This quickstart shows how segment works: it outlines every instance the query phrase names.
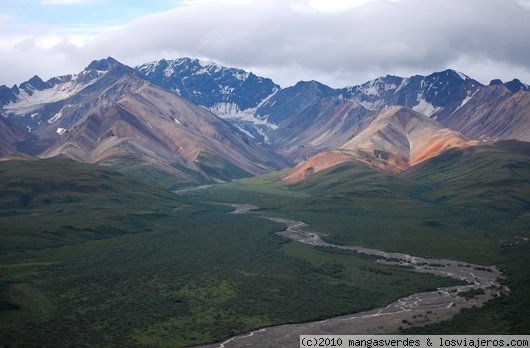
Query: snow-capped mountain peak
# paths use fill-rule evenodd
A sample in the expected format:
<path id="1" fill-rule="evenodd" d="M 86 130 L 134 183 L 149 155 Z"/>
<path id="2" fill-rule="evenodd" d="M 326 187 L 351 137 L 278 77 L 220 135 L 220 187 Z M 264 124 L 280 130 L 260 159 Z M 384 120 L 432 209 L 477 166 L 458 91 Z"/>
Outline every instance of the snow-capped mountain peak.
<path id="1" fill-rule="evenodd" d="M 457 71 L 455 71 L 462 80 L 466 80 L 470 79 L 470 77 L 466 75 L 461 72 Z"/>
<path id="2" fill-rule="evenodd" d="M 185 57 L 172 60 L 164 59 L 144 64 L 136 67 L 136 71 L 154 83 L 174 92 L 198 105 L 203 107 L 224 118 L 232 118 L 245 119 L 254 112 L 257 107 L 281 88 L 271 80 L 258 76 L 250 72 L 240 69 L 223 66 L 213 61 L 208 61 Z"/>
<path id="3" fill-rule="evenodd" d="M 402 105 L 428 116 L 438 117 L 441 112 L 442 116 L 453 111 L 482 86 L 480 83 L 457 71 L 448 69 L 440 72 L 436 72 L 426 76 L 417 75 L 406 78 L 388 75 L 367 82 L 361 85 L 348 87 L 342 90 L 342 96 L 346 99 L 355 100 L 368 109 L 375 110 L 392 105 Z"/>
<path id="4" fill-rule="evenodd" d="M 4 107 L 7 113 L 25 114 L 45 103 L 57 102 L 65 99 L 75 94 L 94 83 L 111 71 L 118 68 L 129 69 L 111 57 L 99 60 L 93 60 L 81 73 L 60 76 L 52 78 L 45 82 L 40 77 L 35 76 L 17 86 L 15 85 L 11 90 L 14 96 Z"/>

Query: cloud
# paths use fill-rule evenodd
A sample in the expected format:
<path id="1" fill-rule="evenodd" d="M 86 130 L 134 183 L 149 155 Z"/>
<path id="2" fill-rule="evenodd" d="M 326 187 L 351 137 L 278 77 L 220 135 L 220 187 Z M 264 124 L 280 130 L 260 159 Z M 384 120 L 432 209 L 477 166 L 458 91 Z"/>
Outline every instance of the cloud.
<path id="1" fill-rule="evenodd" d="M 96 2 L 102 0 L 41 0 L 41 4 L 46 5 L 64 5 L 79 4 L 83 4 Z"/>
<path id="2" fill-rule="evenodd" d="M 365 5 L 375 0 L 308 0 L 306 1 L 299 1 L 291 3 L 292 8 L 298 11 L 307 12 L 318 12 L 337 13 L 353 8 Z"/>
<path id="3" fill-rule="evenodd" d="M 37 65 L 25 69 L 50 74 L 68 69 L 80 69 L 92 59 L 111 56 L 131 65 L 155 59 L 188 56 L 214 60 L 222 64 L 250 69 L 273 79 L 284 86 L 292 84 L 301 79 L 316 79 L 336 87 L 355 84 L 386 74 L 406 75 L 423 74 L 448 68 L 455 68 L 486 83 L 493 78 L 509 79 L 517 77 L 530 83 L 530 45 L 525 44 L 530 36 L 529 8 L 524 5 L 528 0 L 370 0 L 270 0 L 266 1 L 222 0 L 189 0 L 173 10 L 143 17 L 121 27 L 102 31 L 83 40 L 78 37 L 76 45 L 66 33 L 53 47 L 38 48 L 38 36 L 33 43 L 41 58 Z M 6 60 L 16 61 L 17 51 L 9 47 L 0 51 L 0 70 Z M 59 56 L 62 66 L 56 65 Z M 3 78 L 9 76 L 0 71 Z"/>

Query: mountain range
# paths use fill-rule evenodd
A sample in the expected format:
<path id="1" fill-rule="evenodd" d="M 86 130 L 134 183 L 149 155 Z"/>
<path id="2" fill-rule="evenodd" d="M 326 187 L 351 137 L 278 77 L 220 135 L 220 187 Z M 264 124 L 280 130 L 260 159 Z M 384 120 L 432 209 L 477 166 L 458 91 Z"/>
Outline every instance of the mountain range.
<path id="1" fill-rule="evenodd" d="M 193 101 L 228 120 L 261 143 L 267 142 L 278 152 L 296 164 L 320 152 L 335 149 L 354 137 L 375 119 L 376 115 L 386 107 L 395 105 L 406 107 L 438 121 L 442 126 L 459 131 L 471 139 L 483 141 L 514 139 L 529 141 L 530 135 L 528 131 L 529 115 L 527 106 L 530 87 L 517 79 L 504 83 L 497 79 L 486 86 L 462 73 L 452 70 L 436 72 L 426 76 L 416 75 L 407 78 L 387 75 L 360 85 L 336 89 L 315 81 L 303 81 L 283 89 L 266 79 L 255 77 L 238 69 L 226 68 L 210 62 L 202 65 L 200 61 L 185 58 L 173 61 L 162 61 L 139 66 L 135 68 L 154 83 L 167 86 L 179 94 L 182 87 L 170 87 L 189 80 L 196 81 L 198 71 L 203 80 L 215 81 L 215 91 L 232 91 L 225 94 L 213 93 L 204 97 L 204 90 L 195 95 Z M 254 99 L 253 103 L 238 103 L 249 91 L 260 98 Z M 234 77 L 249 77 L 244 83 L 247 87 L 242 96 L 238 95 L 241 81 Z M 155 73 L 166 65 L 165 74 Z"/>
<path id="2" fill-rule="evenodd" d="M 14 87 L 0 86 L 0 155 L 2 159 L 63 157 L 82 162 L 108 164 L 137 169 L 154 168 L 175 178 L 182 184 L 223 181 L 299 164 L 286 178 L 284 182 L 295 182 L 337 163 L 354 160 L 395 174 L 438 155 L 450 148 L 462 148 L 482 143 L 510 139 L 530 141 L 530 87 L 516 79 L 506 83 L 495 79 L 487 86 L 459 72 L 447 70 L 424 76 L 399 77 L 387 75 L 359 85 L 336 89 L 315 81 L 303 81 L 283 89 L 271 80 L 243 70 L 189 58 L 156 61 L 131 68 L 110 57 L 92 62 L 81 72 L 44 80 L 36 76 Z"/>
<path id="3" fill-rule="evenodd" d="M 12 95 L 2 111 L 6 117 L 2 120 L 25 132 L 12 135 L 5 152 L 11 149 L 12 156 L 22 153 L 40 158 L 63 157 L 86 163 L 116 164 L 127 166 L 152 166 L 185 182 L 195 179 L 210 181 L 224 180 L 257 174 L 284 166 L 288 163 L 266 146 L 258 144 L 254 139 L 205 109 L 201 108 L 177 95 L 151 83 L 134 70 L 111 58 L 93 62 L 78 74 L 63 76 L 44 82 L 37 76 L 11 89 Z"/>

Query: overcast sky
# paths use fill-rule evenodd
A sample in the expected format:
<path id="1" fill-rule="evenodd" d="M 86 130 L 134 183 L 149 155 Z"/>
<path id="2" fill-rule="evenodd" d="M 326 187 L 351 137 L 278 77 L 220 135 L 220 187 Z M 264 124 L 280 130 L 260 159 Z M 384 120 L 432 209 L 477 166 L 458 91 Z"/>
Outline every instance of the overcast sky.
<path id="1" fill-rule="evenodd" d="M 0 84 L 17 84 L 37 74 L 44 79 L 81 70 L 92 60 L 111 56 L 128 65 L 134 65 L 163 58 L 170 59 L 185 56 L 213 60 L 223 65 L 240 67 L 270 78 L 284 87 L 301 80 L 317 80 L 335 87 L 355 85 L 385 74 L 408 76 L 454 68 L 484 83 L 494 78 L 510 80 L 516 77 L 530 84 L 530 0 L 210 0 L 1 0 L 0 5 Z"/>

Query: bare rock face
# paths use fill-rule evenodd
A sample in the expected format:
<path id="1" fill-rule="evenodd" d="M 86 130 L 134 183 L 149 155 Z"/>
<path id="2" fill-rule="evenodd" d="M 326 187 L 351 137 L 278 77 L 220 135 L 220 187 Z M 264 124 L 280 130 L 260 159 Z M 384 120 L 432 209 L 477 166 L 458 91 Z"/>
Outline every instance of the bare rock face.
<path id="1" fill-rule="evenodd" d="M 450 128 L 457 129 L 470 138 L 477 139 L 483 141 L 490 141 L 516 139 L 523 141 L 530 141 L 530 93 L 527 85 L 520 84 L 520 85 L 507 83 L 506 85 L 499 81 L 493 81 L 490 85 L 482 88 L 464 105 L 444 120 L 444 124 Z"/>
<path id="2" fill-rule="evenodd" d="M 19 159 L 24 159 L 29 157 L 16 149 L 16 143 L 24 140 L 28 137 L 27 133 L 21 130 L 17 129 L 8 123 L 8 122 L 0 113 L 0 160 Z"/>
<path id="3" fill-rule="evenodd" d="M 275 149 L 280 153 L 298 163 L 320 152 L 336 149 L 359 133 L 372 122 L 377 112 L 366 108 L 357 102 L 349 100 L 341 100 L 333 98 L 324 98 L 316 101 L 302 112 L 287 118 L 280 123 L 270 138 Z"/>

